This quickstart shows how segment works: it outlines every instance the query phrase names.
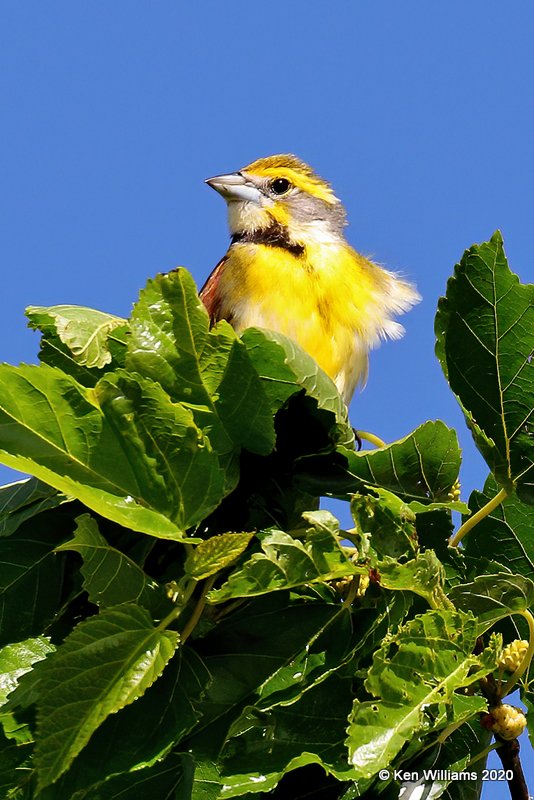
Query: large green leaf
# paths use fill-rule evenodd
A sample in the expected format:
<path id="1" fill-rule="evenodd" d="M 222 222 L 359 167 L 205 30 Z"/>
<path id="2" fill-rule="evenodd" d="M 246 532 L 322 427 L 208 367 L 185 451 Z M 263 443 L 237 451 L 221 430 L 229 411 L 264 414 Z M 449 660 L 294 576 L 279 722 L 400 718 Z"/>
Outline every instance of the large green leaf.
<path id="1" fill-rule="evenodd" d="M 90 789 L 87 793 L 83 791 L 74 795 L 57 794 L 53 791 L 40 793 L 39 798 L 46 800 L 99 800 L 172 800 L 190 800 L 191 796 L 193 769 L 193 761 L 191 755 L 187 753 L 169 754 L 168 757 L 152 766 L 115 776 L 98 784 L 94 789 Z"/>
<path id="2" fill-rule="evenodd" d="M 465 553 L 478 559 L 488 557 L 516 573 L 534 580 L 534 507 L 521 501 L 517 495 L 512 494 L 487 516 L 480 520 L 463 542 Z M 470 513 L 476 513 L 497 494 L 498 485 L 490 473 L 482 492 L 474 491 L 469 500 Z"/>
<path id="3" fill-rule="evenodd" d="M 245 701 L 254 699 L 254 693 L 273 675 L 303 650 L 317 632 L 322 630 L 327 622 L 338 615 L 339 606 L 323 602 L 291 602 L 287 592 L 276 592 L 264 597 L 254 598 L 227 619 L 223 619 L 207 635 L 194 643 L 213 678 L 199 707 L 203 713 L 199 731 L 189 745 L 215 757 L 224 739 L 229 722 L 239 713 Z"/>
<path id="4" fill-rule="evenodd" d="M 262 552 L 253 554 L 241 567 L 235 570 L 221 588 L 210 592 L 209 599 L 211 603 L 219 603 L 234 597 L 247 597 L 290 588 L 319 581 L 326 581 L 367 572 L 367 567 L 356 566 L 341 545 L 338 521 L 327 511 L 306 512 L 303 516 L 306 524 L 303 528 L 288 533 L 278 530 L 272 530 L 261 536 Z"/>
<path id="5" fill-rule="evenodd" d="M 31 306 L 26 309 L 26 314 L 30 320 L 29 327 L 42 330 L 45 339 L 51 338 L 56 334 L 60 341 L 67 347 L 76 363 L 90 369 L 95 368 L 99 369 L 112 362 L 112 353 L 109 346 L 109 337 L 116 329 L 125 327 L 125 320 L 116 316 L 90 308 L 70 305 L 60 305 L 48 307 Z"/>
<path id="6" fill-rule="evenodd" d="M 354 432 L 349 423 L 347 409 L 333 382 L 318 366 L 314 359 L 310 356 L 292 340 L 277 332 L 254 328 L 250 328 L 243 333 L 242 338 L 251 360 L 261 379 L 273 413 L 279 410 L 293 394 L 304 389 L 308 395 L 315 399 L 320 409 L 332 412 L 336 424 L 333 428 L 336 442 L 350 448 L 354 446 Z"/>
<path id="7" fill-rule="evenodd" d="M 77 551 L 83 558 L 81 570 L 84 579 L 83 584 L 92 602 L 104 608 L 130 602 L 135 602 L 150 610 L 154 609 L 163 602 L 163 593 L 156 581 L 148 577 L 135 562 L 119 550 L 110 546 L 99 531 L 97 523 L 90 515 L 84 514 L 76 519 L 77 526 L 74 533 L 74 538 L 55 548 L 59 551 Z"/>
<path id="8" fill-rule="evenodd" d="M 321 461 L 315 457 L 301 459 L 298 465 L 301 480 L 311 488 L 315 488 L 323 494 L 327 492 L 340 497 L 363 491 L 368 487 L 388 489 L 407 503 L 415 502 L 426 505 L 442 502 L 450 506 L 453 488 L 457 482 L 461 460 L 461 454 L 456 433 L 439 420 L 425 422 L 409 435 L 385 447 L 369 451 L 355 452 L 342 446 L 337 447 L 337 461 L 327 465 L 327 471 L 321 470 Z M 419 504 L 413 510 L 420 510 Z"/>
<path id="9" fill-rule="evenodd" d="M 146 692 L 143 696 L 117 713 L 109 716 L 92 736 L 88 744 L 76 758 L 67 772 L 43 792 L 42 800 L 63 800 L 75 792 L 95 786 L 111 776 L 150 766 L 159 761 L 196 725 L 200 715 L 195 706 L 210 681 L 210 675 L 199 656 L 186 646 L 175 653 L 162 675 Z"/>
<path id="10" fill-rule="evenodd" d="M 0 705 L 4 704 L 9 694 L 16 688 L 19 678 L 31 669 L 33 664 L 42 660 L 55 649 L 48 638 L 43 636 L 29 639 L 5 646 L 0 651 Z"/>
<path id="11" fill-rule="evenodd" d="M 91 509 L 125 526 L 159 537 L 180 539 L 185 529 L 201 519 L 220 502 L 223 480 L 218 459 L 200 430 L 196 426 L 190 411 L 172 402 L 157 384 L 122 372 L 110 374 L 102 379 L 94 390 L 84 388 L 70 377 L 51 367 L 0 365 L 0 461 L 14 468 L 29 472 L 59 490 L 80 500 Z"/>
<path id="12" fill-rule="evenodd" d="M 534 502 L 534 431 L 532 419 L 534 404 L 534 285 L 522 285 L 516 275 L 510 271 L 504 251 L 501 233 L 496 232 L 489 242 L 474 246 L 465 252 L 448 283 L 446 296 L 440 300 L 436 320 L 436 352 L 452 389 L 458 399 L 476 443 L 500 485 L 510 490 L 515 485 L 520 496 L 528 502 Z"/>
<path id="13" fill-rule="evenodd" d="M 465 611 L 470 611 L 476 615 L 480 635 L 498 621 L 511 615 L 526 610 L 534 604 L 534 582 L 524 575 L 515 575 L 504 571 L 498 574 L 477 576 L 474 581 L 457 585 L 450 591 L 449 596 L 456 607 Z"/>
<path id="14" fill-rule="evenodd" d="M 351 679 L 333 675 L 326 681 L 314 687 L 297 702 L 287 706 L 277 706 L 265 713 L 251 706 L 232 728 L 221 755 L 224 784 L 221 798 L 238 797 L 247 793 L 267 792 L 274 787 L 285 773 L 309 764 L 319 764 L 343 781 L 357 776 L 347 760 L 347 753 L 344 741 L 348 716 L 352 702 Z"/>
<path id="15" fill-rule="evenodd" d="M 499 651 L 498 642 L 493 643 L 479 656 L 472 655 L 477 635 L 476 621 L 473 616 L 451 611 L 430 611 L 408 622 L 396 635 L 388 637 L 381 648 L 375 653 L 372 666 L 365 682 L 366 689 L 376 699 L 355 702 L 349 723 L 347 744 L 349 748 L 350 760 L 359 777 L 371 777 L 381 769 L 389 767 L 408 742 L 474 716 L 485 707 L 484 699 L 477 697 L 463 697 L 455 694 L 456 690 L 474 684 L 496 666 Z"/>
<path id="16" fill-rule="evenodd" d="M 141 696 L 159 676 L 175 650 L 178 640 L 177 632 L 155 629 L 147 611 L 130 603 L 104 612 L 81 623 L 41 668 L 40 675 L 38 710 L 38 735 L 35 754 L 40 789 L 52 783 L 66 771 L 75 757 L 87 743 L 94 732 L 109 715 L 118 711 Z"/>
<path id="17" fill-rule="evenodd" d="M 128 347 L 127 367 L 160 383 L 173 399 L 190 407 L 198 425 L 208 432 L 212 445 L 221 457 L 230 458 L 235 446 L 243 446 L 255 453 L 267 454 L 274 447 L 274 430 L 272 416 L 263 388 L 243 345 L 229 325 L 222 321 L 210 332 L 208 314 L 198 295 L 193 279 L 185 269 L 179 268 L 148 282 L 133 310 L 130 322 L 131 332 Z"/>
<path id="18" fill-rule="evenodd" d="M 0 487 L 0 536 L 8 536 L 15 531 L 25 520 L 35 516 L 50 508 L 54 508 L 70 499 L 52 487 L 34 478 L 29 478 Z"/>
<path id="19" fill-rule="evenodd" d="M 65 577 L 65 555 L 55 555 L 55 547 L 71 534 L 73 524 L 71 519 L 55 510 L 44 512 L 38 517 L 28 520 L 9 537 L 0 538 L 0 645 L 18 641 L 40 634 L 56 613 L 63 589 Z"/>

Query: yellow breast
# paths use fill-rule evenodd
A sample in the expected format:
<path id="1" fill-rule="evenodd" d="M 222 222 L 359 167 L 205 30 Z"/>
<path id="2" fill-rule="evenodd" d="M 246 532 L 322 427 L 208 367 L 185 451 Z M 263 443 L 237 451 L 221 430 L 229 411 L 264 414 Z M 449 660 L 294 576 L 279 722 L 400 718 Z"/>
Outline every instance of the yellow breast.
<path id="1" fill-rule="evenodd" d="M 276 330 L 297 341 L 335 381 L 340 391 L 348 401 L 358 382 L 365 381 L 367 369 L 367 352 L 377 335 L 376 315 L 378 311 L 376 296 L 381 291 L 380 269 L 341 242 L 307 244 L 304 255 L 294 255 L 286 249 L 259 244 L 238 243 L 231 246 L 218 290 L 222 299 L 221 316 L 230 319 L 237 331 L 253 326 Z"/>

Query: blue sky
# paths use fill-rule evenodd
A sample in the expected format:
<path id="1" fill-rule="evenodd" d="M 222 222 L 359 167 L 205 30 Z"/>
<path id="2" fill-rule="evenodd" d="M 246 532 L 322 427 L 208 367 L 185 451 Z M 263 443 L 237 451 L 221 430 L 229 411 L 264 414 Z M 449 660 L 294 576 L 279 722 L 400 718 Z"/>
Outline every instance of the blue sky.
<path id="1" fill-rule="evenodd" d="M 465 497 L 487 476 L 434 356 L 433 321 L 437 300 L 463 250 L 501 227 L 511 265 L 524 281 L 533 281 L 534 225 L 534 61 L 532 57 L 534 7 L 530 0 L 430 3 L 426 0 L 340 0 L 330 3 L 307 0 L 254 2 L 97 0 L 90 3 L 3 0 L 0 10 L 0 80 L 2 88 L 1 217 L 0 247 L 3 269 L 0 323 L 0 361 L 35 361 L 38 337 L 26 329 L 22 310 L 29 304 L 75 303 L 126 315 L 147 277 L 181 264 L 189 268 L 200 286 L 225 250 L 228 240 L 224 202 L 202 182 L 209 175 L 236 170 L 258 156 L 294 151 L 329 179 L 349 210 L 348 240 L 359 250 L 416 281 L 424 301 L 405 318 L 406 337 L 373 353 L 368 388 L 351 403 L 352 422 L 392 442 L 427 419 L 439 418 L 457 429 L 464 452 L 462 479 Z M 492 785 L 492 798 L 506 797 L 505 786 Z M 13 472 L 1 469 L 0 480 L 13 480 Z"/>

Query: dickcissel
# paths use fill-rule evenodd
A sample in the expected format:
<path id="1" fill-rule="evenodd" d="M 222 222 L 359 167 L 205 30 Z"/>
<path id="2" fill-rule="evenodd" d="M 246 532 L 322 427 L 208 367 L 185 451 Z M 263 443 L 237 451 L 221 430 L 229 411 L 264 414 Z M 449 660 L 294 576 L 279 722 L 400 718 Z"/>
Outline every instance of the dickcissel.
<path id="1" fill-rule="evenodd" d="M 292 155 L 283 154 L 258 159 L 239 171 L 210 178 L 206 182 L 227 201 L 231 243 L 226 254 L 211 273 L 200 294 L 213 323 L 221 319 L 228 320 L 238 333 L 253 326 L 274 330 L 291 338 L 301 345 L 333 380 L 347 405 L 357 386 L 365 383 L 368 370 L 368 353 L 381 339 L 401 337 L 405 329 L 391 317 L 406 311 L 420 299 L 414 286 L 356 252 L 345 239 L 343 232 L 346 221 L 345 209 L 328 184 L 306 164 Z"/>

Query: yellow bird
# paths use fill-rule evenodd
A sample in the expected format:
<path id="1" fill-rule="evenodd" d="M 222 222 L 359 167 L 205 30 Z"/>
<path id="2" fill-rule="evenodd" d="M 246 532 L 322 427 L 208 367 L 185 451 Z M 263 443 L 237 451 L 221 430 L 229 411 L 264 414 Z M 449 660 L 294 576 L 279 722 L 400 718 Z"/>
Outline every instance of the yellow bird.
<path id="1" fill-rule="evenodd" d="M 229 249 L 207 280 L 200 294 L 213 322 L 222 319 L 229 321 L 238 333 L 252 325 L 277 331 L 298 342 L 334 381 L 347 405 L 357 386 L 365 383 L 368 370 L 368 353 L 381 339 L 401 337 L 405 329 L 391 317 L 406 311 L 421 299 L 414 286 L 356 252 L 342 235 L 346 220 L 345 209 L 328 184 L 296 156 L 284 154 L 259 159 L 237 172 L 211 178 L 205 181 L 227 201 L 231 243 Z"/>

